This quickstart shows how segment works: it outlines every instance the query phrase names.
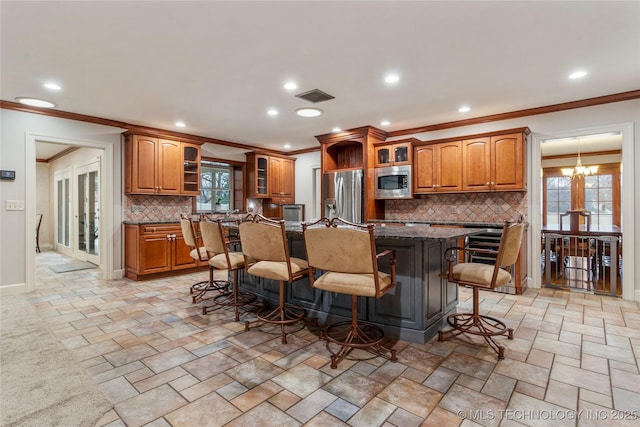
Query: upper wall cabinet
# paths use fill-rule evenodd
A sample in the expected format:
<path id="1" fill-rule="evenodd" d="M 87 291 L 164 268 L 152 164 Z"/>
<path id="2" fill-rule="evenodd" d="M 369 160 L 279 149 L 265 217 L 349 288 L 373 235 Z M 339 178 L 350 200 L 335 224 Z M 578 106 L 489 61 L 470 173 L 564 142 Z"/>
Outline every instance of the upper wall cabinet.
<path id="1" fill-rule="evenodd" d="M 397 141 L 390 143 L 377 144 L 374 148 L 375 152 L 374 159 L 374 167 L 380 167 L 406 165 L 411 165 L 412 161 L 412 142 L 420 142 L 419 140 L 412 138 L 407 140 Z"/>
<path id="2" fill-rule="evenodd" d="M 441 143 L 414 146 L 414 163 L 413 167 L 414 183 L 413 192 L 417 194 L 433 193 L 438 192 L 456 192 L 462 190 L 462 147 L 460 141 L 452 141 Z"/>
<path id="3" fill-rule="evenodd" d="M 476 137 L 463 140 L 463 191 L 491 191 L 524 190 L 526 186 L 525 179 L 524 144 L 527 132 L 522 131 L 506 134 Z"/>
<path id="4" fill-rule="evenodd" d="M 254 198 L 263 198 L 272 199 L 272 203 L 279 204 L 291 204 L 295 202 L 295 190 L 294 183 L 295 167 L 294 158 L 257 153 L 246 153 L 247 161 L 247 182 L 248 192 L 247 197 Z"/>
<path id="5" fill-rule="evenodd" d="M 269 193 L 274 204 L 292 204 L 295 202 L 294 187 L 295 172 L 294 167 L 294 160 L 285 158 L 270 156 L 269 161 Z"/>
<path id="6" fill-rule="evenodd" d="M 518 128 L 503 131 L 425 142 L 414 144 L 413 173 L 414 177 L 413 190 L 414 194 L 467 192 L 508 191 L 521 191 L 526 189 L 524 147 L 527 136 L 530 132 L 528 128 Z"/>
<path id="7" fill-rule="evenodd" d="M 199 195 L 200 153 L 200 145 L 140 135 L 127 134 L 125 140 L 125 193 L 132 194 L 181 195 Z"/>

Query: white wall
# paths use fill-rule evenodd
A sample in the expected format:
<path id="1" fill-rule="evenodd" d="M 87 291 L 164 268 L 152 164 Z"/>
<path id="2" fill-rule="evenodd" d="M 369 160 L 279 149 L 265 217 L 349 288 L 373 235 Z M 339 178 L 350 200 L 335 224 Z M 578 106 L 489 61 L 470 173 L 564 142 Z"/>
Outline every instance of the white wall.
<path id="1" fill-rule="evenodd" d="M 25 211 L 5 211 L 6 200 L 22 200 L 26 203 L 36 197 L 32 194 L 26 194 L 26 170 L 35 170 L 35 155 L 32 151 L 31 165 L 27 165 L 27 155 L 29 135 L 40 135 L 42 140 L 46 140 L 46 136 L 77 141 L 93 141 L 113 145 L 113 168 L 115 172 L 113 180 L 114 195 L 113 218 L 113 237 L 114 269 L 122 269 L 122 244 L 121 233 L 122 169 L 121 129 L 112 127 L 9 110 L 0 109 L 0 169 L 16 170 L 16 180 L 12 182 L 4 181 L 0 183 L 0 254 L 0 288 L 24 285 L 26 280 L 26 212 L 35 212 L 36 206 L 26 207 Z M 34 222 L 29 218 L 30 223 Z"/>
<path id="2" fill-rule="evenodd" d="M 295 169 L 295 203 L 305 205 L 305 219 L 309 219 L 313 217 L 314 194 L 314 168 L 320 168 L 320 151 L 307 153 L 296 156 Z"/>

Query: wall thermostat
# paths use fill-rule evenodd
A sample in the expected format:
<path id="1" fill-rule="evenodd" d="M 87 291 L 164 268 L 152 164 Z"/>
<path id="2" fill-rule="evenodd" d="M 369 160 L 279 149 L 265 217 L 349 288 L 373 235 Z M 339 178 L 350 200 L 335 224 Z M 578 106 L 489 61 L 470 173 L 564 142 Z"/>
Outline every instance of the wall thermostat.
<path id="1" fill-rule="evenodd" d="M 0 170 L 0 179 L 3 180 L 8 180 L 12 181 L 15 180 L 15 171 L 11 170 Z"/>

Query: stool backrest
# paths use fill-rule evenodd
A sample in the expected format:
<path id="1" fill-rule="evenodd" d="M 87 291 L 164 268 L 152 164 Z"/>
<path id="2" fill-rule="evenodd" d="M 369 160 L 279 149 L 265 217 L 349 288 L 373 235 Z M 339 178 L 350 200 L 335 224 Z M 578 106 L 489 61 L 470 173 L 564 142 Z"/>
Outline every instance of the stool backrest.
<path id="1" fill-rule="evenodd" d="M 225 240 L 221 219 L 209 219 L 202 216 L 199 225 L 202 239 L 205 248 L 210 255 L 210 257 L 219 254 L 227 252 L 227 246 Z"/>
<path id="2" fill-rule="evenodd" d="M 261 215 L 250 215 L 247 220 L 239 224 L 239 229 L 242 251 L 245 257 L 257 261 L 289 262 L 289 258 L 284 220 L 276 221 L 268 219 Z"/>
<path id="3" fill-rule="evenodd" d="M 320 270 L 356 274 L 372 274 L 377 271 L 377 264 L 375 242 L 373 234 L 374 225 L 363 226 L 337 227 L 337 222 L 324 219 L 318 222 L 316 226 L 310 227 L 305 226 L 303 230 L 305 243 L 309 265 Z"/>
<path id="4" fill-rule="evenodd" d="M 516 263 L 519 254 L 524 233 L 528 225 L 527 223 L 512 223 L 504 226 L 500 243 L 498 256 L 496 261 L 497 267 L 508 267 Z"/>
<path id="5" fill-rule="evenodd" d="M 184 241 L 186 245 L 196 250 L 198 247 L 195 231 L 191 217 L 181 213 L 180 225 L 181 223 L 181 229 L 183 236 Z"/>

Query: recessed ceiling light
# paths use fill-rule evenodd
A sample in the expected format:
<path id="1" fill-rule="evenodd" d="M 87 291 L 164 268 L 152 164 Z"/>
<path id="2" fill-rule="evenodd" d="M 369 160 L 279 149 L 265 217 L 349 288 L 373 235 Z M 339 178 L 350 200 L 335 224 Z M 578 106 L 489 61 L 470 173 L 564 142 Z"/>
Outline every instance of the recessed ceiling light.
<path id="1" fill-rule="evenodd" d="M 278 115 L 278 111 L 275 109 L 269 109 L 267 112 L 267 114 L 271 116 L 275 116 Z"/>
<path id="2" fill-rule="evenodd" d="M 470 107 L 468 106 L 462 106 L 457 110 L 461 113 L 465 113 L 470 111 Z"/>
<path id="3" fill-rule="evenodd" d="M 297 89 L 298 86 L 297 85 L 295 82 L 289 81 L 291 82 L 287 82 L 284 84 L 284 88 L 288 90 L 293 90 Z"/>
<path id="4" fill-rule="evenodd" d="M 587 72 L 585 71 L 579 70 L 581 71 L 577 71 L 569 75 L 569 78 L 572 79 L 578 79 L 583 77 L 587 75 Z"/>
<path id="5" fill-rule="evenodd" d="M 334 127 L 332 130 L 332 132 L 340 132 L 341 130 L 342 129 L 338 127 Z"/>
<path id="6" fill-rule="evenodd" d="M 287 149 L 291 148 L 291 145 L 289 144 L 284 144 L 284 148 Z"/>
<path id="7" fill-rule="evenodd" d="M 386 126 L 390 125 L 390 122 L 388 120 L 384 120 L 380 122 L 381 127 L 382 126 Z"/>
<path id="8" fill-rule="evenodd" d="M 304 108 L 300 108 L 295 110 L 297 115 L 304 117 L 316 117 L 322 114 L 323 110 L 316 108 L 306 107 Z"/>
<path id="9" fill-rule="evenodd" d="M 48 82 L 43 85 L 45 88 L 58 91 L 59 90 L 61 90 L 61 86 L 57 84 L 52 82 Z"/>
<path id="10" fill-rule="evenodd" d="M 175 126 L 180 127 L 184 127 L 186 126 L 185 122 L 181 121 L 177 121 L 176 123 L 175 121 Z"/>
<path id="11" fill-rule="evenodd" d="M 14 99 L 19 103 L 23 104 L 36 107 L 47 108 L 52 108 L 56 106 L 56 104 L 52 102 L 40 99 L 25 97 L 18 97 Z"/>
<path id="12" fill-rule="evenodd" d="M 397 83 L 399 80 L 399 76 L 395 74 L 390 74 L 385 77 L 385 82 L 388 83 Z"/>

